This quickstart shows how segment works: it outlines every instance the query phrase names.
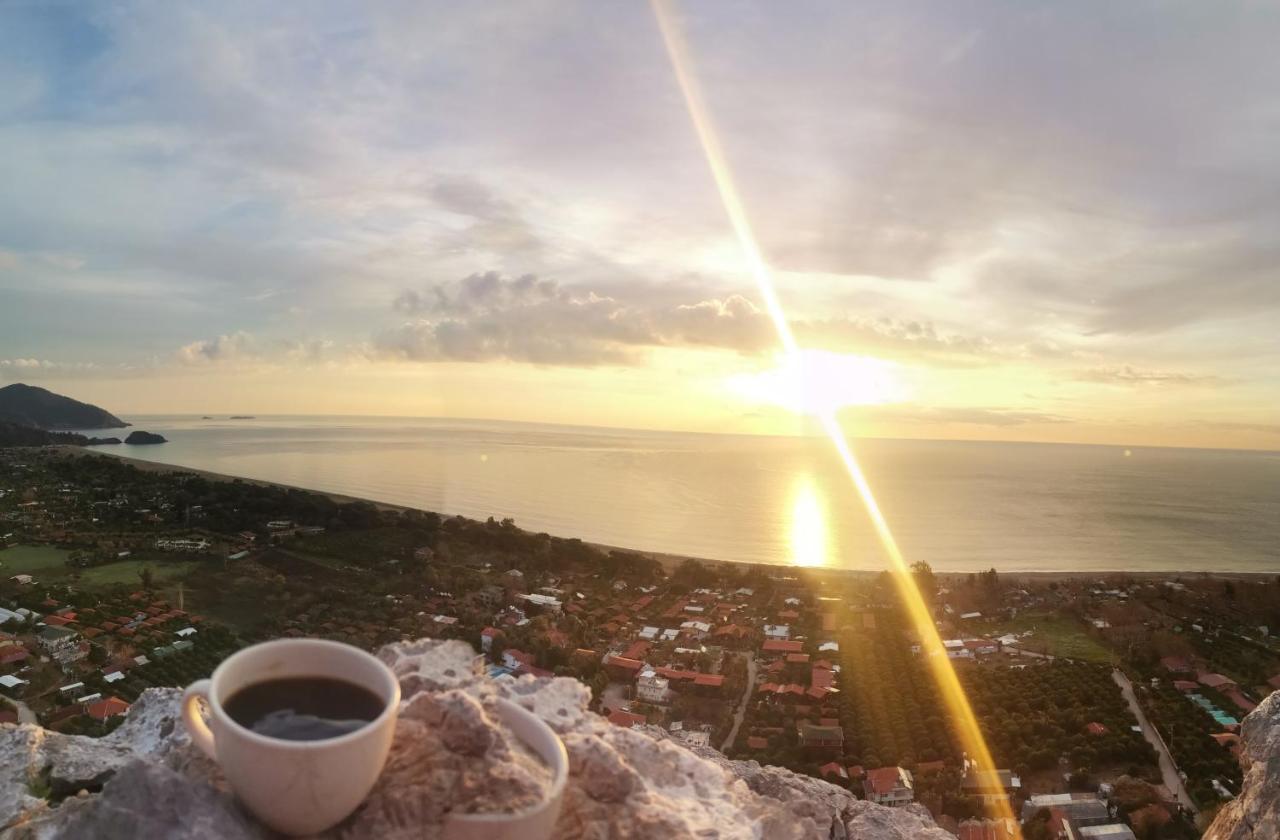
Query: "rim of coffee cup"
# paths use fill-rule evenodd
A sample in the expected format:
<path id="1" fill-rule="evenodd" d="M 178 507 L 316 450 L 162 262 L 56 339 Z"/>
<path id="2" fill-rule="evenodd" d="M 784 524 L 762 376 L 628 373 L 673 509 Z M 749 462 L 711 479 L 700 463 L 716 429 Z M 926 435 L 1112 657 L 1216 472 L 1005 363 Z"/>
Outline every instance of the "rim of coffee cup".
<path id="1" fill-rule="evenodd" d="M 299 638 L 270 640 L 245 647 L 223 660 L 209 677 L 209 689 L 205 699 L 210 712 L 218 717 L 220 722 L 253 741 L 276 748 L 303 750 L 322 748 L 347 743 L 367 734 L 367 730 L 384 723 L 386 719 L 398 713 L 401 697 L 399 681 L 389 667 L 371 654 L 352 645 L 324 639 Z M 225 710 L 217 693 L 219 675 L 238 658 L 271 646 L 299 646 L 328 649 L 365 659 L 377 665 L 377 669 L 385 678 L 391 689 L 388 698 L 380 691 L 377 696 L 386 704 L 380 714 L 354 731 L 332 737 L 307 741 L 281 739 L 257 733 L 234 720 Z M 316 675 L 340 680 L 344 677 L 329 674 Z"/>
<path id="2" fill-rule="evenodd" d="M 470 840 L 482 837 L 518 837 L 522 840 L 544 840 L 553 834 L 555 820 L 559 813 L 569 774 L 569 759 L 563 741 L 551 726 L 537 714 L 508 698 L 499 697 L 496 702 L 504 723 L 520 741 L 536 755 L 552 772 L 552 781 L 546 796 L 536 804 L 515 812 L 491 812 L 452 814 L 445 820 L 444 840 Z M 543 747 L 535 744 L 519 731 L 527 726 L 537 729 L 545 736 L 549 746 Z M 549 818 L 545 825 L 538 825 Z M 529 833 L 541 829 L 538 834 Z"/>

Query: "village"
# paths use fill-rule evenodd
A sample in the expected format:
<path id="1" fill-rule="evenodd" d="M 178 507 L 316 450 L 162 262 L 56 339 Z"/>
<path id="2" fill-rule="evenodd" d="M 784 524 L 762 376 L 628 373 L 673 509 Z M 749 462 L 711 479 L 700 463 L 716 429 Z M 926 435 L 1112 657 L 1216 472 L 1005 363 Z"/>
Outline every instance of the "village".
<path id="1" fill-rule="evenodd" d="M 522 531 L 509 521 L 481 522 L 330 499 L 304 491 L 137 469 L 111 459 L 12 449 L 0 451 L 0 698 L 0 722 L 34 722 L 63 731 L 98 735 L 112 730 L 143 689 L 193 682 L 245 643 L 281 636 L 320 636 L 371 648 L 399 639 L 429 636 L 464 639 L 475 647 L 493 679 L 569 676 L 590 685 L 598 711 L 616 725 L 654 727 L 691 746 L 812 774 L 887 806 L 920 803 L 958 837 L 1192 837 L 1218 804 L 1239 792 L 1240 772 L 1234 752 L 1240 720 L 1266 692 L 1280 687 L 1280 643 L 1269 633 L 1280 599 L 1277 580 L 1170 579 L 1094 576 L 942 575 L 919 563 L 911 572 L 934 622 L 931 633 L 913 625 L 891 575 L 691 561 L 663 564 L 650 557 Z M 997 765 L 986 772 L 961 747 L 930 669 L 930 656 L 950 659 Z M 1003 803 L 1018 824 L 991 817 L 996 803 Z"/>

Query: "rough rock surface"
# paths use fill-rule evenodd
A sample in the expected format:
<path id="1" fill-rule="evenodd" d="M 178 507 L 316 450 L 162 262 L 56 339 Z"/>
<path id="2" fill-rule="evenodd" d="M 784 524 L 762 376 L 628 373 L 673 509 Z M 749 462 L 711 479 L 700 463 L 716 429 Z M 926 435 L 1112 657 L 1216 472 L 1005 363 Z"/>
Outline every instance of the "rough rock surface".
<path id="1" fill-rule="evenodd" d="M 1242 790 L 1240 796 L 1223 806 L 1204 836 L 1205 840 L 1280 840 L 1280 690 L 1273 693 L 1245 718 L 1241 726 L 1242 759 L 1245 766 Z"/>
<path id="2" fill-rule="evenodd" d="M 461 692 L 481 701 L 502 695 L 541 717 L 563 737 L 572 770 L 555 836 L 568 839 L 639 838 L 802 838 L 954 840 L 920 808 L 888 809 L 859 800 L 843 788 L 778 768 L 728 760 L 710 749 L 691 750 L 654 729 L 624 730 L 588 710 L 589 689 L 571 678 L 527 678 L 492 681 L 481 676 L 474 650 L 463 642 L 425 640 L 386 647 L 379 654 L 399 675 L 408 708 L 425 703 L 409 720 L 418 727 L 450 719 L 449 748 L 461 754 L 482 752 L 495 736 L 480 725 L 466 704 L 444 700 L 446 693 Z M 0 839 L 17 840 L 68 838 L 264 838 L 269 835 L 235 803 L 216 767 L 191 745 L 178 716 L 179 691 L 150 690 L 134 704 L 124 725 L 103 739 L 59 735 L 31 725 L 0 727 Z M 429 787 L 409 763 L 391 764 L 363 808 L 328 835 L 336 838 L 421 837 L 421 824 L 405 803 Z"/>

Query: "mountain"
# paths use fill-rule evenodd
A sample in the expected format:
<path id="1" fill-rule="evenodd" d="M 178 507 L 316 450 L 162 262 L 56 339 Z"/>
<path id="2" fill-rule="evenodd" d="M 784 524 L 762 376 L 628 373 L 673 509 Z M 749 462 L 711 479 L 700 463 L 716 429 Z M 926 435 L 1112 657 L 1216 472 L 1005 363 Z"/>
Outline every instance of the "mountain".
<path id="1" fill-rule="evenodd" d="M 60 395 L 38 387 L 15 383 L 0 389 L 0 421 L 47 430 L 66 429 L 91 429 L 122 428 L 129 425 L 101 408 Z"/>
<path id="2" fill-rule="evenodd" d="M 62 432 L 51 432 L 36 428 L 0 420 L 0 447 L 14 447 L 43 446 L 61 444 L 84 445 L 88 439 L 81 435 Z"/>

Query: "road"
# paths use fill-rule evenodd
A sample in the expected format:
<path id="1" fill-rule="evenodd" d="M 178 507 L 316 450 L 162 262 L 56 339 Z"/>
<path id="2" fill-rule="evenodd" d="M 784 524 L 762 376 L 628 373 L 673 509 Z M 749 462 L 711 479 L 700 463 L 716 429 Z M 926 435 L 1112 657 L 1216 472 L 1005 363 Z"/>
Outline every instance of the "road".
<path id="1" fill-rule="evenodd" d="M 34 712 L 24 703 L 18 700 L 11 698 L 6 697 L 0 698 L 6 701 L 15 708 L 18 714 L 19 723 L 24 723 L 36 724 L 38 721 Z"/>
<path id="2" fill-rule="evenodd" d="M 1120 688 L 1142 730 L 1144 736 L 1156 751 L 1159 758 L 1159 764 L 1165 786 L 1173 793 L 1178 801 L 1194 815 L 1198 815 L 1199 812 L 1187 791 L 1175 763 L 1162 738 L 1147 718 L 1137 700 L 1132 683 L 1122 671 L 1115 669 L 1112 674 L 1114 680 Z"/>
<path id="3" fill-rule="evenodd" d="M 755 687 L 757 672 L 756 663 L 752 653 L 748 652 L 745 655 L 747 663 L 747 678 L 742 698 L 735 713 L 733 725 L 726 738 L 719 748 L 721 753 L 725 753 L 734 742 L 745 716 L 745 712 Z"/>

